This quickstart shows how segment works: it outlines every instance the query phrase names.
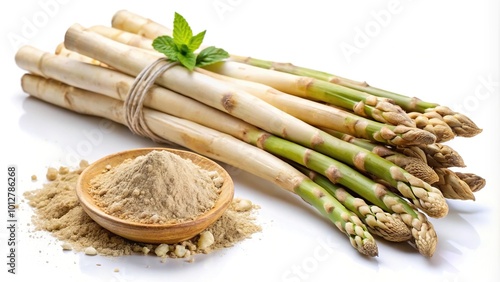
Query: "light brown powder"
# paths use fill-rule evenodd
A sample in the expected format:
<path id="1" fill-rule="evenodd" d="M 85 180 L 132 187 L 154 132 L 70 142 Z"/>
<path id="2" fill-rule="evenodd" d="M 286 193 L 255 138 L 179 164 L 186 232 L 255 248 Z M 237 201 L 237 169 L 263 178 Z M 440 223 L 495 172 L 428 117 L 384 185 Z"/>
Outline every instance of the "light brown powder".
<path id="1" fill-rule="evenodd" d="M 137 253 L 176 258 L 181 253 L 188 261 L 193 262 L 191 255 L 198 253 L 209 253 L 214 250 L 231 246 L 251 236 L 255 233 L 261 231 L 261 227 L 255 223 L 254 213 L 258 206 L 252 204 L 252 208 L 244 211 L 238 211 L 237 206 L 242 201 L 236 198 L 230 206 L 219 219 L 205 230 L 213 234 L 214 240 L 212 245 L 204 249 L 196 248 L 200 235 L 183 242 L 166 246 L 141 243 L 131 241 L 107 231 L 91 219 L 83 210 L 76 195 L 75 189 L 78 177 L 87 164 L 82 161 L 81 168 L 70 171 L 63 175 L 59 173 L 54 180 L 44 184 L 42 188 L 24 193 L 25 198 L 29 201 L 29 205 L 34 208 L 33 222 L 37 230 L 43 230 L 48 231 L 58 239 L 71 246 L 74 251 L 83 252 L 89 247 L 93 247 L 99 255 L 119 256 Z M 182 246 L 186 249 L 185 253 L 182 247 L 175 246 Z M 158 248 L 158 254 L 154 251 Z"/>
<path id="2" fill-rule="evenodd" d="M 221 183 L 216 187 L 213 179 L 218 177 L 218 173 L 205 171 L 189 160 L 167 151 L 154 151 L 134 159 L 129 159 L 94 178 L 91 182 L 90 192 L 96 204 L 106 213 L 129 221 L 152 224 L 159 224 L 179 222 L 192 219 L 212 209 L 220 192 Z"/>

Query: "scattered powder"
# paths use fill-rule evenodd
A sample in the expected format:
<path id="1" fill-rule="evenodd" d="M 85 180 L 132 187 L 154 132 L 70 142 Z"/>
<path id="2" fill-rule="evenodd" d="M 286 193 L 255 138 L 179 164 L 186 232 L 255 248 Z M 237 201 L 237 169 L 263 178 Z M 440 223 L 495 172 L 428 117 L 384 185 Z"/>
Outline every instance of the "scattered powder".
<path id="1" fill-rule="evenodd" d="M 172 223 L 190 220 L 212 209 L 218 197 L 223 182 L 214 183 L 214 179 L 220 178 L 217 172 L 211 172 L 204 170 L 189 160 L 167 151 L 154 151 L 134 159 L 129 159 L 97 176 L 91 182 L 90 193 L 98 207 L 108 214 L 130 221 L 151 224 L 156 224 Z"/>
<path id="2" fill-rule="evenodd" d="M 164 258 L 178 258 L 181 254 L 189 263 L 194 261 L 193 254 L 202 253 L 209 253 L 215 250 L 232 246 L 256 233 L 261 231 L 261 227 L 255 223 L 254 213 L 259 207 L 246 200 L 234 199 L 233 202 L 220 218 L 206 229 L 202 234 L 188 240 L 175 244 L 162 244 L 158 245 L 134 242 L 107 231 L 91 219 L 83 210 L 78 200 L 75 189 L 78 177 L 88 163 L 82 160 L 79 169 L 68 171 L 64 174 L 57 173 L 54 180 L 44 184 L 42 188 L 24 193 L 29 203 L 34 209 L 33 222 L 37 230 L 45 230 L 63 242 L 63 249 L 72 249 L 78 252 L 84 252 L 91 246 L 99 255 L 118 256 L 137 254 L 147 254 L 154 255 Z M 242 201 L 245 208 L 241 210 Z M 213 243 L 209 242 L 213 236 Z"/>
<path id="3" fill-rule="evenodd" d="M 214 237 L 214 244 L 210 247 L 213 249 L 217 249 L 231 247 L 235 241 L 239 241 L 244 239 L 254 233 L 261 231 L 261 227 L 254 223 L 252 213 L 256 210 L 260 208 L 258 205 L 252 204 L 251 208 L 244 211 L 238 211 L 236 208 L 242 199 L 235 198 L 221 218 L 208 227 L 206 230 L 212 233 Z"/>

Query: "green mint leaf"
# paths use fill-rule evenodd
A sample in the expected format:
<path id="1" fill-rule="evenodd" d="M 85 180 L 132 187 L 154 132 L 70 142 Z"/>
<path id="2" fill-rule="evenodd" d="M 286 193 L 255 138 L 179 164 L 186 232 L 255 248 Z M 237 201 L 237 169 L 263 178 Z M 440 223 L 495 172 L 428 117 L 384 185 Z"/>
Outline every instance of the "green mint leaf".
<path id="1" fill-rule="evenodd" d="M 192 52 L 190 52 L 185 54 L 181 53 L 178 53 L 177 57 L 180 63 L 190 70 L 193 70 L 196 65 L 196 55 Z"/>
<path id="2" fill-rule="evenodd" d="M 223 49 L 214 47 L 213 45 L 202 50 L 198 55 L 196 59 L 196 66 L 202 67 L 203 66 L 209 65 L 223 60 L 229 57 L 229 53 L 227 52 Z"/>
<path id="3" fill-rule="evenodd" d="M 175 12 L 174 21 L 173 36 L 160 36 L 155 39 L 152 44 L 153 48 L 159 52 L 165 54 L 170 61 L 178 61 L 188 69 L 192 71 L 197 66 L 206 66 L 225 59 L 229 57 L 229 53 L 222 49 L 211 46 L 204 49 L 197 55 L 194 52 L 202 45 L 206 31 L 203 31 L 193 36 L 192 30 L 184 17 Z"/>
<path id="4" fill-rule="evenodd" d="M 176 55 L 180 52 L 179 51 L 172 37 L 168 36 L 159 36 L 153 40 L 152 45 L 155 50 L 163 54 L 168 57 L 169 60 L 174 61 L 178 61 L 178 56 Z"/>
<path id="5" fill-rule="evenodd" d="M 193 53 L 190 49 L 188 45 L 184 44 L 179 45 L 181 46 L 177 46 L 180 53 L 186 55 L 184 54 Z"/>
<path id="6" fill-rule="evenodd" d="M 174 43 L 178 46 L 182 45 L 183 44 L 189 44 L 191 39 L 193 36 L 192 30 L 191 29 L 185 18 L 176 12 L 174 17 L 173 30 L 173 35 Z"/>
<path id="7" fill-rule="evenodd" d="M 206 31 L 203 31 L 192 37 L 191 38 L 189 42 L 189 47 L 190 51 L 194 52 L 195 51 L 200 47 L 204 38 Z"/>

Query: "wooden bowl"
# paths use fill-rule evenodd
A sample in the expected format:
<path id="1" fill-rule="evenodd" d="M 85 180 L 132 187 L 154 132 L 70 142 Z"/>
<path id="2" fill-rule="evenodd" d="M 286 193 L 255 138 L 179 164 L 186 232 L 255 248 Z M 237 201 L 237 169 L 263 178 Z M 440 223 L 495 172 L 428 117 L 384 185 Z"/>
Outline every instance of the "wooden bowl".
<path id="1" fill-rule="evenodd" d="M 128 239 L 139 242 L 150 243 L 165 243 L 170 244 L 189 239 L 200 233 L 219 218 L 231 203 L 234 195 L 234 185 L 232 180 L 228 173 L 219 165 L 213 161 L 205 157 L 195 153 L 187 151 L 164 148 L 142 148 L 129 150 L 109 155 L 96 161 L 87 167 L 81 174 L 78 180 L 76 190 L 78 198 L 85 212 L 96 222 L 104 228 L 116 234 Z M 189 159 L 194 163 L 200 167 L 207 170 L 216 170 L 225 181 L 221 188 L 221 192 L 213 208 L 209 211 L 201 215 L 194 220 L 171 224 L 146 224 L 128 221 L 109 215 L 96 206 L 92 197 L 89 193 L 90 181 L 97 175 L 101 174 L 105 169 L 107 165 L 115 166 L 127 159 L 132 159 L 150 152 L 153 150 L 164 150 L 176 154 L 185 159 Z"/>

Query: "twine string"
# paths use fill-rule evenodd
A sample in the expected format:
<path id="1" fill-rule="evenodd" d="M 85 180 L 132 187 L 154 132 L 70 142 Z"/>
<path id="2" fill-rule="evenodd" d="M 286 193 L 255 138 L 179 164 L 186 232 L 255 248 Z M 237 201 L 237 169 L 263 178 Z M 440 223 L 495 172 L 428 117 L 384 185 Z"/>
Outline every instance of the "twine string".
<path id="1" fill-rule="evenodd" d="M 170 68 L 179 63 L 170 61 L 166 57 L 162 57 L 150 64 L 140 72 L 134 81 L 128 92 L 124 102 L 126 124 L 128 127 L 134 134 L 147 137 L 158 143 L 171 143 L 160 136 L 151 131 L 146 122 L 143 111 L 145 98 L 146 98 L 149 91 L 154 84 L 157 78 Z"/>

